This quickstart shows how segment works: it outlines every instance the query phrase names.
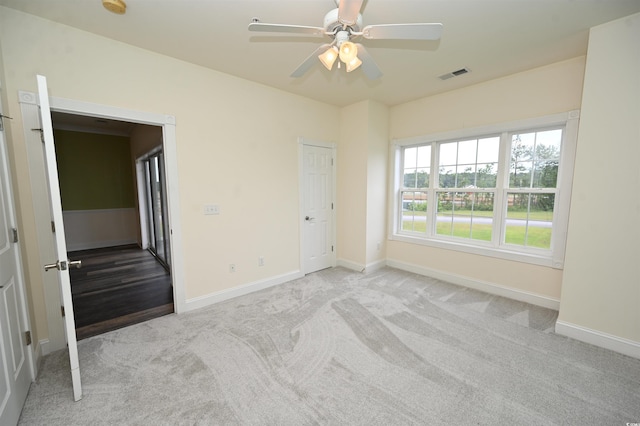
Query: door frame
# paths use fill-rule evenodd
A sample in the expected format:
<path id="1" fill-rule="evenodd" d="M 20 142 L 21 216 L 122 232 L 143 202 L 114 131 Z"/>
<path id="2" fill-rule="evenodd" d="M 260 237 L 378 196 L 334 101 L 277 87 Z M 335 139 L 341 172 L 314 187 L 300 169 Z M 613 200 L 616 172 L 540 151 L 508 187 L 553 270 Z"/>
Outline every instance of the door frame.
<path id="1" fill-rule="evenodd" d="M 164 162 L 166 178 L 169 224 L 171 233 L 170 244 L 172 264 L 171 269 L 175 313 L 181 313 L 187 311 L 184 284 L 184 262 L 178 184 L 177 144 L 176 140 L 175 117 L 171 115 L 158 114 L 87 102 L 50 96 L 49 98 L 51 111 L 79 115 L 157 126 L 161 127 L 163 136 L 162 145 L 164 153 Z M 42 348 L 42 355 L 66 346 L 66 342 L 58 340 L 64 339 L 63 320 L 61 316 L 54 314 L 60 312 L 59 290 L 57 298 L 53 291 L 47 292 L 45 288 L 45 304 L 47 308 L 49 327 L 58 330 L 50 334 L 47 349 Z M 23 110 L 23 123 L 26 141 L 33 138 L 31 128 L 38 127 L 40 123 L 27 122 L 28 118 L 24 116 L 24 106 L 31 106 L 37 108 L 37 98 L 33 92 L 19 91 L 19 102 Z"/>
<path id="2" fill-rule="evenodd" d="M 336 180 L 337 160 L 336 149 L 337 145 L 332 142 L 326 142 L 300 137 L 298 139 L 298 164 L 299 209 L 299 234 L 300 238 L 299 247 L 300 254 L 299 263 L 299 269 L 304 274 L 308 273 L 305 269 L 306 250 L 304 229 L 305 225 L 304 210 L 306 192 L 304 186 L 304 173 L 305 169 L 304 162 L 304 146 L 313 146 L 331 149 L 334 161 L 332 169 L 332 197 L 331 201 L 334 207 L 331 214 L 332 227 L 331 234 L 332 242 L 334 249 L 331 255 L 331 266 L 336 267 L 337 250 L 336 237 L 337 233 L 336 214 L 337 210 L 336 197 L 337 190 Z"/>

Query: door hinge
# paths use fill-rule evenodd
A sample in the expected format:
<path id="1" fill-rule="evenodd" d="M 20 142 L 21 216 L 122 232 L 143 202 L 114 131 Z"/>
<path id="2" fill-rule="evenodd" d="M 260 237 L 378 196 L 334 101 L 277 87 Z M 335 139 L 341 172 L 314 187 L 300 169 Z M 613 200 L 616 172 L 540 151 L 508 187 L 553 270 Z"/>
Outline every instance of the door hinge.
<path id="1" fill-rule="evenodd" d="M 64 317 L 65 317 L 65 310 L 64 306 L 61 306 L 61 316 Z"/>
<path id="2" fill-rule="evenodd" d="M 334 251 L 334 247 L 332 244 L 331 249 L 332 253 Z"/>
<path id="3" fill-rule="evenodd" d="M 16 228 L 12 228 L 13 239 L 13 243 L 18 243 L 19 240 L 18 235 L 18 230 Z"/>
<path id="4" fill-rule="evenodd" d="M 334 204 L 332 202 L 331 204 L 331 210 L 335 209 L 334 208 Z"/>
<path id="5" fill-rule="evenodd" d="M 55 233 L 56 231 L 55 222 L 53 221 L 51 221 L 51 227 L 52 233 Z"/>
<path id="6" fill-rule="evenodd" d="M 25 342 L 26 346 L 28 346 L 32 344 L 32 338 L 31 333 L 30 331 L 26 331 L 25 334 Z"/>
<path id="7" fill-rule="evenodd" d="M 3 131 L 4 129 L 3 120 L 4 118 L 12 120 L 14 118 L 1 114 L 0 112 L 0 131 Z"/>
<path id="8" fill-rule="evenodd" d="M 44 143 L 44 138 L 43 129 L 39 128 L 33 128 L 30 130 L 34 131 L 38 131 L 40 134 L 40 138 L 42 143 Z"/>
<path id="9" fill-rule="evenodd" d="M 331 166 L 335 165 L 334 164 L 334 160 L 335 159 L 331 158 Z"/>

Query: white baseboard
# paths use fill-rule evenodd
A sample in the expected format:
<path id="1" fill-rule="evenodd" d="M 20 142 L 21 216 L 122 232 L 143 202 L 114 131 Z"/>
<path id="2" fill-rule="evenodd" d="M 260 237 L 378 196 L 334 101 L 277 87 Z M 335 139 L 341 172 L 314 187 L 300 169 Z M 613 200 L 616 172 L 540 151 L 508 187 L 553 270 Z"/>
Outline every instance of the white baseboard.
<path id="1" fill-rule="evenodd" d="M 387 266 L 386 260 L 382 259 L 374 262 L 368 263 L 365 268 L 365 273 L 370 273 L 385 267 Z"/>
<path id="2" fill-rule="evenodd" d="M 303 277 L 305 275 L 300 271 L 294 271 L 289 273 L 250 283 L 202 296 L 186 300 L 185 306 L 185 312 L 205 307 L 224 301 L 258 291 L 296 279 Z"/>
<path id="3" fill-rule="evenodd" d="M 387 266 L 422 275 L 442 280 L 454 284 L 478 290 L 492 294 L 555 310 L 559 310 L 559 300 L 544 296 L 496 284 L 442 271 L 413 264 L 387 259 L 386 264 Z"/>
<path id="4" fill-rule="evenodd" d="M 36 358 L 38 359 L 47 355 L 50 353 L 49 344 L 50 344 L 49 339 L 43 339 L 39 341 L 38 342 L 35 351 Z"/>
<path id="5" fill-rule="evenodd" d="M 562 335 L 568 337 L 587 343 L 627 355 L 636 358 L 640 358 L 640 342 L 630 340 L 592 329 L 563 321 L 557 320 L 555 328 L 556 334 Z"/>
<path id="6" fill-rule="evenodd" d="M 336 263 L 338 267 L 339 266 L 342 267 L 358 272 L 364 272 L 366 269 L 366 265 L 361 264 L 342 259 L 338 259 Z"/>

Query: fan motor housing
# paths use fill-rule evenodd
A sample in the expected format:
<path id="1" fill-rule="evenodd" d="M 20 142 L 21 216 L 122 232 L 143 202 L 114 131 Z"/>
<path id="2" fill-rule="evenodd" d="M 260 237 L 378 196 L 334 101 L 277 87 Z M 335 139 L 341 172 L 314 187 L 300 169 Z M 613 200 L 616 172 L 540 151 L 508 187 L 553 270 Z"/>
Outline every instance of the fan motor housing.
<path id="1" fill-rule="evenodd" d="M 339 13 L 339 9 L 335 8 L 325 15 L 324 22 L 324 27 L 327 32 L 331 33 L 336 31 L 342 29 L 343 25 L 338 18 Z M 355 24 L 347 26 L 353 31 L 359 32 L 362 25 L 362 15 L 359 13 Z"/>

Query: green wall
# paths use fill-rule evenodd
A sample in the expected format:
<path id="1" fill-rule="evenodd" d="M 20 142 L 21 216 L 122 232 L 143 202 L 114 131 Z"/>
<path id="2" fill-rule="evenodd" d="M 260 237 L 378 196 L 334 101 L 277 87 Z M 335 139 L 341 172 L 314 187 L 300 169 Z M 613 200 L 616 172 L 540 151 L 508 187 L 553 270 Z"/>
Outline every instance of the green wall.
<path id="1" fill-rule="evenodd" d="M 54 130 L 58 169 L 63 210 L 84 210 L 130 208 L 135 207 L 133 167 L 130 150 L 130 142 L 128 137 L 78 132 L 63 130 Z"/>

